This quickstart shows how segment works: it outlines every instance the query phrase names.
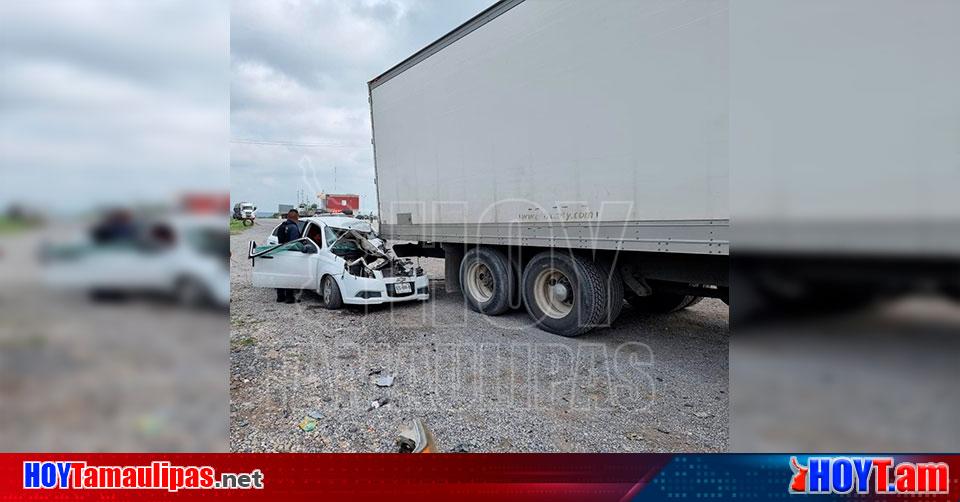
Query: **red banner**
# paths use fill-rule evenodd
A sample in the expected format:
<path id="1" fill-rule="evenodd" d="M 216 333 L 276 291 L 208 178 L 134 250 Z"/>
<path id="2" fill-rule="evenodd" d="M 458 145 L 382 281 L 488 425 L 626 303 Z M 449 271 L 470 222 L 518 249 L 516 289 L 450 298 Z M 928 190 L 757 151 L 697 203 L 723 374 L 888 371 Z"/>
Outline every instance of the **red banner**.
<path id="1" fill-rule="evenodd" d="M 151 498 L 185 499 L 195 497 L 226 496 L 250 499 L 323 500 L 383 500 L 396 498 L 486 500 L 618 500 L 636 493 L 671 459 L 669 455 L 457 454 L 422 455 L 373 454 L 1 454 L 0 459 L 0 500 L 28 500 L 54 497 L 60 500 Z"/>
<path id="2" fill-rule="evenodd" d="M 828 495 L 823 499 L 866 498 L 873 500 L 902 500 L 957 501 L 960 493 L 960 457 L 945 455 L 889 456 L 885 455 L 583 454 L 0 454 L 0 501 L 49 499 L 70 500 L 186 499 L 211 496 L 274 500 L 452 500 L 639 501 L 686 499 L 757 500 L 805 498 L 812 494 Z"/>

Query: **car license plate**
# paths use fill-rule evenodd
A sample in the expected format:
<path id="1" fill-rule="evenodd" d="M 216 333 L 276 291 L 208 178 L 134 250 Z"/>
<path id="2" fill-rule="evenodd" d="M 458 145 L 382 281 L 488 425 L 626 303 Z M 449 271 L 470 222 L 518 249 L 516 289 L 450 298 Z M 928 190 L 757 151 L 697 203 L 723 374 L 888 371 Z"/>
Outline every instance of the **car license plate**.
<path id="1" fill-rule="evenodd" d="M 408 282 L 399 282 L 394 285 L 396 294 L 403 294 L 412 293 L 413 289 L 412 288 L 412 284 Z"/>

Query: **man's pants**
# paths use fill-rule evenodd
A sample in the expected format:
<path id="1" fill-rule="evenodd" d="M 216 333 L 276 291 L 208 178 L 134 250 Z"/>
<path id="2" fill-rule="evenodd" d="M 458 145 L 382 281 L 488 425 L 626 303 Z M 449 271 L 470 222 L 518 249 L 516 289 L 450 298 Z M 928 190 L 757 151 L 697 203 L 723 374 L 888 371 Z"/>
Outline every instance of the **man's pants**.
<path id="1" fill-rule="evenodd" d="M 295 295 L 293 289 L 277 289 L 277 301 L 282 302 L 286 301 L 288 302 L 295 301 Z"/>

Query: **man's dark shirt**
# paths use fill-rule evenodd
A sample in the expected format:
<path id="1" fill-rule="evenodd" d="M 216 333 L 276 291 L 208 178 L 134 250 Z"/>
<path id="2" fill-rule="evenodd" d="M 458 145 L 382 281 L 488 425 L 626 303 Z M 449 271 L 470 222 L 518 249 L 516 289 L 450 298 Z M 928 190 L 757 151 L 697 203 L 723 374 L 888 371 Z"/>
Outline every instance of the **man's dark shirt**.
<path id="1" fill-rule="evenodd" d="M 278 233 L 278 242 L 281 244 L 296 240 L 300 238 L 300 230 L 297 223 L 288 219 L 282 223 Z"/>

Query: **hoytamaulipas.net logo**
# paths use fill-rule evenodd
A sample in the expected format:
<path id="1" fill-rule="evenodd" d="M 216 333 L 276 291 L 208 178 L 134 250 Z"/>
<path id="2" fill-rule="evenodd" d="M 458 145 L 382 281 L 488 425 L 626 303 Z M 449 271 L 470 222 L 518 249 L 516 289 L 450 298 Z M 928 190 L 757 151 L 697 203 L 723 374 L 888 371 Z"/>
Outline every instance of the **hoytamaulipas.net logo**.
<path id="1" fill-rule="evenodd" d="M 790 464 L 793 474 L 789 486 L 790 493 L 807 494 L 946 494 L 949 489 L 949 465 L 942 462 L 926 462 L 918 463 L 905 461 L 896 463 L 892 457 L 808 457 L 805 464 L 801 464 L 796 457 L 790 457 Z"/>
<path id="2" fill-rule="evenodd" d="M 81 461 L 23 461 L 23 488 L 28 489 L 159 489 L 174 492 L 184 489 L 263 489 L 264 477 L 260 469 L 241 473 L 218 473 L 212 466 L 188 466 L 174 465 L 166 461 L 154 461 L 147 465 L 128 466 L 90 465 Z"/>

